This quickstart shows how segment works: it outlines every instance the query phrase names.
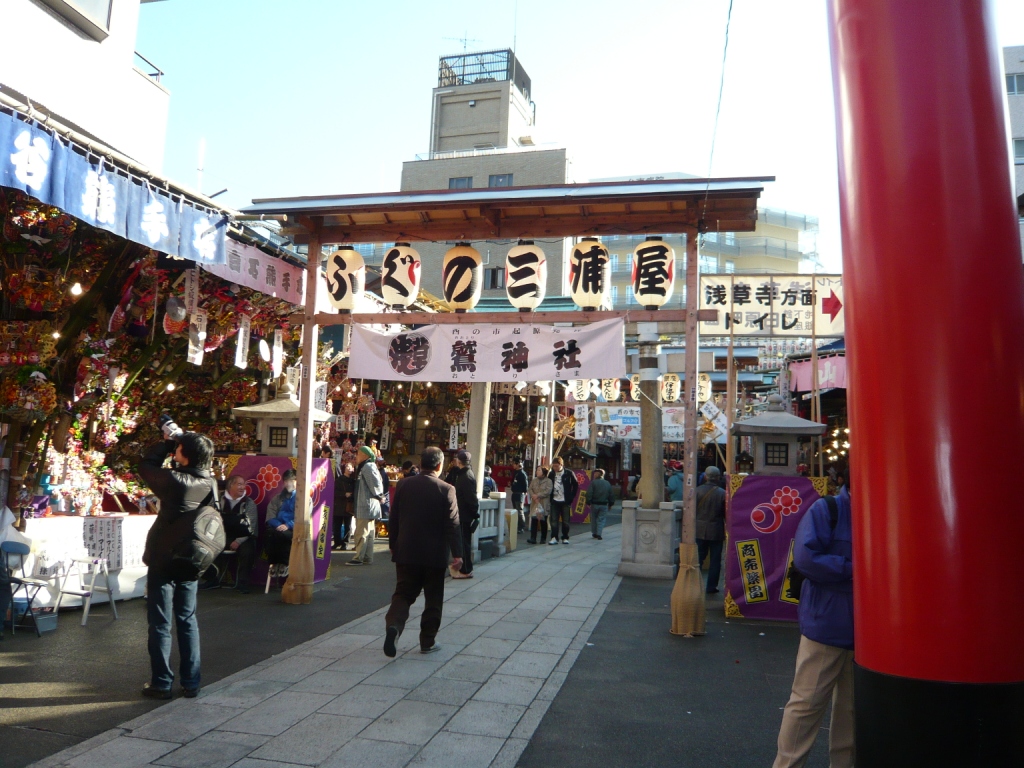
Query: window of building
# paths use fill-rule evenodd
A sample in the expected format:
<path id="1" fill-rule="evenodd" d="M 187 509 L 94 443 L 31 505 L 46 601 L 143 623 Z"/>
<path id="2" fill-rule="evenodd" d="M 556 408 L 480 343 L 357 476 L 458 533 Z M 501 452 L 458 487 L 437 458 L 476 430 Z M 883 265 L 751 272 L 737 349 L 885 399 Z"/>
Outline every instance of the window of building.
<path id="1" fill-rule="evenodd" d="M 44 4 L 93 39 L 99 41 L 106 39 L 109 35 L 111 11 L 113 0 L 75 0 L 71 3 L 67 0 L 41 0 Z"/>
<path id="2" fill-rule="evenodd" d="M 1014 160 L 1016 164 L 1024 164 L 1024 139 L 1013 139 L 1014 155 Z"/>
<path id="3" fill-rule="evenodd" d="M 735 272 L 735 262 L 728 260 L 725 263 L 725 272 L 731 274 Z"/>
<path id="4" fill-rule="evenodd" d="M 701 255 L 699 258 L 699 269 L 700 273 L 716 273 L 718 270 L 718 261 L 716 256 L 707 256 Z"/>
<path id="5" fill-rule="evenodd" d="M 614 309 L 618 301 L 618 286 L 614 285 L 610 287 L 610 299 L 611 305 Z"/>
<path id="6" fill-rule="evenodd" d="M 469 189 L 473 188 L 473 180 L 471 176 L 469 177 L 451 177 L 449 180 L 449 189 Z"/>
<path id="7" fill-rule="evenodd" d="M 509 187 L 513 186 L 513 174 L 509 173 L 507 174 L 493 174 L 489 175 L 489 187 Z"/>
<path id="8" fill-rule="evenodd" d="M 617 272 L 619 267 L 619 255 L 614 253 L 609 255 L 609 261 L 610 271 L 613 273 Z"/>
<path id="9" fill-rule="evenodd" d="M 764 464 L 767 466 L 788 466 L 789 462 L 788 455 L 788 444 L 784 443 L 765 443 L 764 448 Z"/>
<path id="10" fill-rule="evenodd" d="M 270 447 L 277 448 L 288 448 L 288 427 L 269 427 L 269 441 Z"/>
<path id="11" fill-rule="evenodd" d="M 484 287 L 489 290 L 505 288 L 505 271 L 504 267 L 493 267 L 484 269 Z"/>
<path id="12" fill-rule="evenodd" d="M 1006 77 L 1007 89 L 1008 95 L 1019 95 L 1024 94 L 1024 74 L 1008 74 Z"/>

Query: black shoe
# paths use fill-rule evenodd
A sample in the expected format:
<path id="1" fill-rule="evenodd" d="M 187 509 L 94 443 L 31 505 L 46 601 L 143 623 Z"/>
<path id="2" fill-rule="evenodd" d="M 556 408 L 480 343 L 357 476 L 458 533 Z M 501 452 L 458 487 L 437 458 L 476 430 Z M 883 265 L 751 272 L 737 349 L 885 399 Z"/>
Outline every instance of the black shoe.
<path id="1" fill-rule="evenodd" d="M 442 647 L 435 642 L 434 644 L 429 647 L 425 648 L 421 647 L 420 654 L 428 654 L 436 652 L 440 650 Z"/>
<path id="2" fill-rule="evenodd" d="M 592 533 L 592 538 L 596 539 L 599 538 L 597 535 Z"/>
<path id="3" fill-rule="evenodd" d="M 397 653 L 395 642 L 400 634 L 398 628 L 394 626 L 391 626 L 386 628 L 386 636 L 383 648 L 385 655 L 391 658 L 395 657 Z"/>
<path id="4" fill-rule="evenodd" d="M 199 587 L 200 590 L 205 590 L 216 589 L 220 586 L 218 583 L 211 581 L 206 581 L 204 580 Z"/>
<path id="5" fill-rule="evenodd" d="M 537 544 L 536 539 L 532 538 L 529 538 L 526 543 L 531 544 Z"/>
<path id="6" fill-rule="evenodd" d="M 710 589 L 706 590 L 706 594 L 710 595 L 719 593 L 719 590 L 716 588 L 712 589 Z"/>
<path id="7" fill-rule="evenodd" d="M 154 687 L 150 682 L 143 685 L 142 694 L 143 696 L 149 698 L 163 700 L 171 700 L 173 695 L 170 688 L 165 689 Z"/>
<path id="8" fill-rule="evenodd" d="M 183 692 L 184 698 L 196 698 L 201 688 L 197 687 L 195 688 L 183 688 Z"/>
<path id="9" fill-rule="evenodd" d="M 249 584 L 239 584 L 235 586 L 234 585 L 233 590 L 238 592 L 242 594 L 250 594 Z"/>
<path id="10" fill-rule="evenodd" d="M 597 535 L 594 537 L 598 540 L 603 540 L 603 537 L 599 535 Z"/>

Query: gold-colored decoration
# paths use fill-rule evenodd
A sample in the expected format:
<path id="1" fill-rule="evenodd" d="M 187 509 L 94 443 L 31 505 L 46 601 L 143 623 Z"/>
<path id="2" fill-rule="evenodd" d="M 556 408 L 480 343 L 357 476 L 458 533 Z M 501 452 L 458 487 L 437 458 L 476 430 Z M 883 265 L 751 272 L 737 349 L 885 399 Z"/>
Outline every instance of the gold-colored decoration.
<path id="1" fill-rule="evenodd" d="M 225 477 L 230 477 L 233 473 L 242 455 L 234 454 L 230 454 L 222 460 L 223 471 Z"/>
<path id="2" fill-rule="evenodd" d="M 740 488 L 744 480 L 747 475 L 741 475 L 733 474 L 730 475 L 731 495 L 734 495 Z"/>
<path id="3" fill-rule="evenodd" d="M 809 478 L 817 494 L 821 497 L 828 495 L 828 486 L 829 478 L 825 477 L 811 477 Z"/>
<path id="4" fill-rule="evenodd" d="M 724 604 L 726 618 L 744 618 L 737 604 L 731 595 L 731 594 L 727 589 Z"/>

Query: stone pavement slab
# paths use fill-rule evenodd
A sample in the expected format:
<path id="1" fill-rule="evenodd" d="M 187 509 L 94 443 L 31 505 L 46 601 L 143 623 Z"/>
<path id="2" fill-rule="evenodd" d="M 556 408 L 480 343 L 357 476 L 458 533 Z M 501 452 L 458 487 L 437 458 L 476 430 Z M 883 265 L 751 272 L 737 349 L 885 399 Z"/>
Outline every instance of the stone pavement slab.
<path id="1" fill-rule="evenodd" d="M 274 766 L 447 767 L 515 766 L 552 702 L 608 602 L 603 598 L 619 584 L 615 572 L 619 557 L 618 527 L 610 527 L 603 542 L 576 538 L 572 547 L 532 547 L 476 565 L 474 580 L 448 581 L 438 654 L 418 653 L 419 602 L 398 645 L 399 655 L 392 659 L 383 655 L 384 607 L 371 612 L 203 689 L 197 701 L 179 699 L 69 752 L 52 756 L 46 765 L 102 766 L 108 768 L 156 765 L 207 768 L 270 768 Z"/>

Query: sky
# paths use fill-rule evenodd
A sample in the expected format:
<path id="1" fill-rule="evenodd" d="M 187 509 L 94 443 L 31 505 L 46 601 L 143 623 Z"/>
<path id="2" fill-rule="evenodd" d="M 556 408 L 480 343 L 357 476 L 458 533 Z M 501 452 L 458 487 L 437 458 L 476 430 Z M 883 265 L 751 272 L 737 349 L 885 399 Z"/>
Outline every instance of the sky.
<path id="1" fill-rule="evenodd" d="M 681 171 L 702 176 L 776 176 L 762 194 L 761 205 L 819 217 L 818 249 L 825 269 L 840 269 L 840 244 L 834 116 L 825 2 L 821 0 L 734 0 L 723 81 L 722 63 L 728 0 L 446 0 L 442 3 L 390 0 L 371 3 L 342 0 L 172 0 L 142 5 L 136 49 L 165 72 L 162 83 L 172 92 L 163 173 L 181 183 L 196 185 L 200 141 L 206 142 L 202 191 L 209 194 L 228 188 L 217 200 L 238 209 L 261 197 L 395 191 L 399 188 L 402 163 L 428 150 L 431 92 L 436 85 L 438 56 L 462 52 L 465 37 L 469 51 L 512 47 L 531 80 L 537 118 L 535 141 L 568 148 L 574 181 Z M 999 0 L 994 3 L 1000 46 L 1024 44 L 1024 2 Z M 716 132 L 715 115 L 721 81 L 722 97 Z"/>

